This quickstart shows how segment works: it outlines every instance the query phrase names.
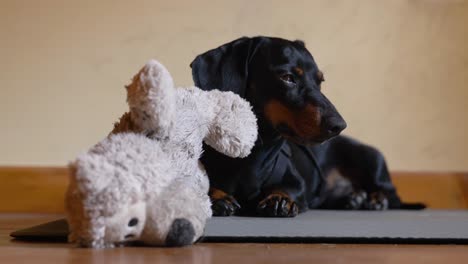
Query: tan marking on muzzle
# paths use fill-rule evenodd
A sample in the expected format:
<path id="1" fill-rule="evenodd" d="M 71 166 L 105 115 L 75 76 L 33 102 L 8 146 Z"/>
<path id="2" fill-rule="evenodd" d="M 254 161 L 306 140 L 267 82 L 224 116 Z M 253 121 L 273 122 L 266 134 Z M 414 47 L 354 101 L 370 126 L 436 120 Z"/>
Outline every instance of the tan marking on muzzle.
<path id="1" fill-rule="evenodd" d="M 282 123 L 286 124 L 297 136 L 304 139 L 308 139 L 319 136 L 320 132 L 320 125 L 321 119 L 320 112 L 318 108 L 311 104 L 307 104 L 303 109 L 297 110 L 291 110 L 278 100 L 270 100 L 265 106 L 265 114 L 266 118 L 270 120 L 273 125 L 276 126 Z"/>

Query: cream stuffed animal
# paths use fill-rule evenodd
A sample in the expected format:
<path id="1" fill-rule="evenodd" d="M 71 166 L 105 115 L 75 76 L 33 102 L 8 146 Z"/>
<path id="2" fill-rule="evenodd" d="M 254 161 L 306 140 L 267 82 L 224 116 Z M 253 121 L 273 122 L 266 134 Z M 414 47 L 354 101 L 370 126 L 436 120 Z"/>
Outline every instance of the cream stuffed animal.
<path id="1" fill-rule="evenodd" d="M 70 164 L 71 180 L 66 196 L 66 209 L 70 230 L 69 240 L 81 246 L 99 248 L 127 244 L 134 241 L 149 245 L 181 246 L 191 244 L 201 237 L 207 220 L 211 215 L 210 201 L 207 194 L 209 186 L 208 178 L 199 159 L 202 152 L 202 141 L 229 157 L 246 157 L 255 143 L 257 132 L 256 118 L 247 102 L 231 92 L 203 91 L 196 87 L 186 88 L 175 88 L 172 78 L 166 68 L 157 61 L 151 60 L 134 77 L 131 84 L 127 86 L 127 100 L 130 110 L 122 116 L 109 136 L 76 159 Z"/>

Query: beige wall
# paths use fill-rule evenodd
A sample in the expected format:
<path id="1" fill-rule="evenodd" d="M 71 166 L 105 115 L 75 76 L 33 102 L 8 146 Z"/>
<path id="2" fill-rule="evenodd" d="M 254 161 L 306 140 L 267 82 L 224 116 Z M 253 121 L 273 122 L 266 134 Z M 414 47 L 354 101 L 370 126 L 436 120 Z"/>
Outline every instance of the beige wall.
<path id="1" fill-rule="evenodd" d="M 107 134 L 116 118 L 126 109 L 124 86 L 135 71 L 149 58 L 157 58 L 166 64 L 180 86 L 192 84 L 189 64 L 195 55 L 240 36 L 267 35 L 304 39 L 325 73 L 326 79 L 324 90 L 350 124 L 346 133 L 383 149 L 392 170 L 415 170 L 468 171 L 468 1 L 419 0 L 355 1 L 348 0 L 294 1 L 198 1 L 62 1 L 46 0 L 36 1 L 0 0 L 0 165 L 62 165 Z"/>

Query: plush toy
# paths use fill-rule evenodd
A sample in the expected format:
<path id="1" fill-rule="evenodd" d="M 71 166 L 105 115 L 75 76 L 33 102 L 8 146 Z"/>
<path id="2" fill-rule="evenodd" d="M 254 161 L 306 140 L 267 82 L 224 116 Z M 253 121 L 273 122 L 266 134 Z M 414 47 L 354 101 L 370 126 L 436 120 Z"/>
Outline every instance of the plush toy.
<path id="1" fill-rule="evenodd" d="M 203 142 L 220 152 L 231 157 L 244 157 L 248 155 L 255 142 L 257 135 L 256 119 L 249 104 L 234 93 L 215 91 L 203 91 L 195 87 L 187 88 L 175 88 L 171 76 L 164 66 L 154 60 L 147 63 L 127 87 L 127 100 L 130 110 L 122 116 L 108 137 L 80 156 L 70 164 L 71 180 L 66 196 L 66 211 L 70 229 L 69 240 L 81 246 L 98 248 L 114 246 L 137 242 L 149 245 L 183 246 L 194 243 L 202 235 L 206 221 L 211 215 L 210 201 L 208 195 L 208 179 L 199 158 L 202 153 Z"/>

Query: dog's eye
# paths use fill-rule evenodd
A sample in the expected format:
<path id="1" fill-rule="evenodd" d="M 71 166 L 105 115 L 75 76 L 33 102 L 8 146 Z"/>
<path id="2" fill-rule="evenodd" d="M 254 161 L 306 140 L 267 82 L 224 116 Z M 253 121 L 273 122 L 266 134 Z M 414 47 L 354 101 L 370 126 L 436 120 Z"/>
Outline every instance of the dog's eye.
<path id="1" fill-rule="evenodd" d="M 290 74 L 282 74 L 284 75 L 280 75 L 280 79 L 285 82 L 287 83 L 294 84 L 296 83 L 294 79 L 294 76 Z"/>

